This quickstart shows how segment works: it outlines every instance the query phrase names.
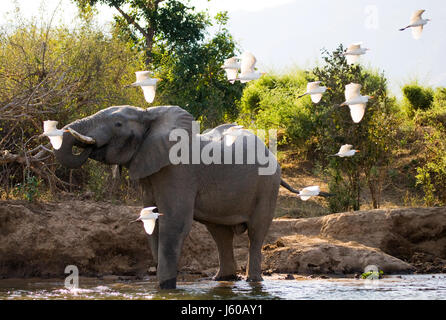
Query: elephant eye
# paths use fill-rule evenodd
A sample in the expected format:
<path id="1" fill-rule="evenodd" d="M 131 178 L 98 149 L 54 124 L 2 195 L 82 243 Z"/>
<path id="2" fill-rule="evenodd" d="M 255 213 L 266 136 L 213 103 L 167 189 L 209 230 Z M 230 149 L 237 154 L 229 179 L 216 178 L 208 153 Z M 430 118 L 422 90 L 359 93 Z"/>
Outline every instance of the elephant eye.
<path id="1" fill-rule="evenodd" d="M 116 122 L 115 125 L 117 127 L 121 127 L 122 125 L 122 123 L 120 122 Z"/>

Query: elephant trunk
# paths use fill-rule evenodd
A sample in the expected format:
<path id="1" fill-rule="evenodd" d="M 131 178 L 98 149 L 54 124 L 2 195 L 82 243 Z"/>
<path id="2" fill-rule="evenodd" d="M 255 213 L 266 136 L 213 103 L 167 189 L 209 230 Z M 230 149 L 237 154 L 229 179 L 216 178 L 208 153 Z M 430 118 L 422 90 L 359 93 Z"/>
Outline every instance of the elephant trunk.
<path id="1" fill-rule="evenodd" d="M 72 134 L 68 132 L 64 132 L 63 137 L 63 141 L 62 145 L 60 149 L 54 151 L 56 158 L 63 166 L 73 169 L 79 168 L 86 162 L 92 151 L 94 147 L 90 146 L 86 148 L 78 155 L 74 155 L 72 149 L 76 142 L 76 138 Z"/>

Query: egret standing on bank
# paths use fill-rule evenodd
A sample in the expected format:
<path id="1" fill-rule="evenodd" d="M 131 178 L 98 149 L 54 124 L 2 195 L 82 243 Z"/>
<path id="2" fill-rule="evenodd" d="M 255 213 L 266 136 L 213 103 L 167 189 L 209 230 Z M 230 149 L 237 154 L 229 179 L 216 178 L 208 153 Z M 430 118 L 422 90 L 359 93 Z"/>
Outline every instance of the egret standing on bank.
<path id="1" fill-rule="evenodd" d="M 325 93 L 328 88 L 324 86 L 320 86 L 321 81 L 317 81 L 315 82 L 311 82 L 307 84 L 307 92 L 302 95 L 298 97 L 298 99 L 307 95 L 310 95 L 311 99 L 315 104 L 319 103 L 322 98 L 323 94 Z"/>
<path id="2" fill-rule="evenodd" d="M 423 20 L 422 15 L 425 11 L 426 10 L 417 10 L 412 16 L 409 25 L 398 30 L 403 31 L 411 27 L 412 31 L 413 38 L 417 40 L 421 38 L 422 33 L 424 26 L 425 25 L 430 21 L 432 20 L 428 19 L 424 19 Z"/>
<path id="3" fill-rule="evenodd" d="M 362 87 L 360 84 L 351 83 L 345 87 L 345 95 L 346 101 L 341 104 L 341 106 L 349 106 L 352 119 L 356 123 L 360 123 L 365 113 L 366 104 L 368 100 L 373 98 L 373 96 L 363 96 L 359 93 Z"/>

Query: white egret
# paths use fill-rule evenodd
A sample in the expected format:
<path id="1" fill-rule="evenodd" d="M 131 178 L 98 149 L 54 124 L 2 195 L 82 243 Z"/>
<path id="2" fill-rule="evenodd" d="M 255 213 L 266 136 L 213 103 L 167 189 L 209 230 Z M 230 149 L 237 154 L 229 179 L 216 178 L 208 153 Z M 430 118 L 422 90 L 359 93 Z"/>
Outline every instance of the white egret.
<path id="1" fill-rule="evenodd" d="M 237 80 L 241 82 L 241 83 L 245 83 L 250 81 L 259 79 L 261 76 L 265 74 L 265 72 L 260 72 L 255 70 L 255 65 L 257 61 L 255 57 L 252 53 L 248 52 L 244 52 L 241 56 L 241 64 L 240 68 L 241 70 L 240 74 L 237 78 L 233 79 L 230 79 L 230 81 L 235 80 Z"/>
<path id="2" fill-rule="evenodd" d="M 312 197 L 319 196 L 321 192 L 319 186 L 310 186 L 312 187 L 307 187 L 298 192 L 300 193 L 298 194 L 302 201 L 307 201 Z"/>
<path id="3" fill-rule="evenodd" d="M 353 146 L 348 144 L 341 146 L 341 147 L 338 153 L 331 156 L 337 157 L 336 156 L 343 158 L 348 157 L 353 157 L 355 154 L 361 152 L 358 150 L 352 150 Z"/>
<path id="4" fill-rule="evenodd" d="M 346 58 L 348 64 L 354 64 L 358 62 L 361 55 L 365 55 L 368 50 L 371 50 L 367 48 L 361 48 L 362 43 L 357 43 L 350 45 L 347 49 L 343 54 Z"/>
<path id="5" fill-rule="evenodd" d="M 64 132 L 68 132 L 72 135 L 78 140 L 86 144 L 94 144 L 96 143 L 95 139 L 81 134 L 69 127 L 66 129 L 57 129 L 58 121 L 47 120 L 43 122 L 44 131 L 41 136 L 46 136 L 50 139 L 50 143 L 51 143 L 54 149 L 58 150 L 62 147 L 63 137 Z"/>
<path id="6" fill-rule="evenodd" d="M 362 87 L 360 84 L 351 83 L 345 87 L 345 95 L 346 101 L 341 104 L 341 106 L 345 106 L 345 105 L 349 106 L 352 119 L 356 123 L 360 123 L 365 113 L 366 104 L 368 100 L 373 98 L 373 96 L 363 96 L 359 93 Z"/>
<path id="7" fill-rule="evenodd" d="M 147 207 L 141 210 L 139 218 L 135 220 L 130 222 L 131 223 L 139 221 L 143 221 L 144 228 L 147 234 L 151 235 L 153 232 L 155 225 L 156 221 L 158 217 L 163 215 L 164 214 L 160 213 L 154 211 L 158 211 L 157 207 Z"/>
<path id="8" fill-rule="evenodd" d="M 414 12 L 411 18 L 410 23 L 409 25 L 398 30 L 403 31 L 411 27 L 412 31 L 413 38 L 417 40 L 421 38 L 422 33 L 424 26 L 425 25 L 430 21 L 432 20 L 428 19 L 424 19 L 423 20 L 422 15 L 425 11 L 426 10 L 416 10 L 418 11 Z"/>
<path id="9" fill-rule="evenodd" d="M 328 88 L 324 86 L 320 86 L 321 81 L 317 81 L 315 82 L 311 82 L 307 84 L 307 92 L 302 95 L 298 97 L 298 99 L 304 96 L 309 95 L 310 95 L 311 99 L 315 104 L 319 103 L 322 98 L 322 95 L 330 88 Z"/>
<path id="10" fill-rule="evenodd" d="M 131 84 L 130 86 L 136 87 L 138 86 L 142 88 L 144 95 L 145 99 L 148 103 L 152 103 L 154 101 L 156 90 L 156 86 L 158 81 L 161 81 L 161 79 L 153 78 L 150 77 L 151 73 L 150 71 L 137 71 L 139 72 L 135 72 L 137 81 Z"/>
<path id="11" fill-rule="evenodd" d="M 46 120 L 48 121 L 44 121 L 43 125 L 44 133 L 43 131 L 43 136 L 47 136 L 50 140 L 51 145 L 52 144 L 53 148 L 57 150 L 61 148 L 63 140 L 63 133 L 68 131 L 67 130 L 57 129 L 57 127 L 58 121 Z"/>
<path id="12" fill-rule="evenodd" d="M 253 133 L 245 129 L 242 129 L 245 127 L 236 125 L 225 130 L 222 134 L 225 140 L 225 144 L 226 146 L 230 146 L 235 142 L 238 137 L 252 135 Z"/>
<path id="13" fill-rule="evenodd" d="M 241 65 L 239 61 L 241 59 L 238 57 L 232 57 L 230 58 L 225 60 L 224 64 L 222 67 L 226 72 L 227 78 L 232 84 L 234 83 L 237 77 L 238 71 L 241 67 Z"/>

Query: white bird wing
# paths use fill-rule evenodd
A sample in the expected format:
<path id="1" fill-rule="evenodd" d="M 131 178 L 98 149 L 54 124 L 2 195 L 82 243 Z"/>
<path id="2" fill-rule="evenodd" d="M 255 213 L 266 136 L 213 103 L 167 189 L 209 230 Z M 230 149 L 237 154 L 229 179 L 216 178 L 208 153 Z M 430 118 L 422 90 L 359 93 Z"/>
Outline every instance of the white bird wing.
<path id="1" fill-rule="evenodd" d="M 231 82 L 229 83 L 234 83 L 237 77 L 238 70 L 236 69 L 229 68 L 225 69 L 227 77 L 227 79 Z"/>
<path id="2" fill-rule="evenodd" d="M 358 55 L 347 55 L 346 58 L 348 64 L 355 64 L 359 62 L 360 58 L 360 56 Z"/>
<path id="3" fill-rule="evenodd" d="M 322 98 L 323 95 L 321 94 L 314 94 L 310 95 L 312 102 L 316 104 L 320 102 Z"/>
<path id="4" fill-rule="evenodd" d="M 49 136 L 50 142 L 55 150 L 59 150 L 61 147 L 63 140 L 63 136 Z"/>
<path id="5" fill-rule="evenodd" d="M 152 103 L 154 101 L 156 90 L 156 86 L 144 86 L 142 87 L 141 87 L 143 91 L 145 99 L 148 103 Z"/>
<path id="6" fill-rule="evenodd" d="M 43 126 L 44 133 L 50 132 L 54 130 L 57 130 L 57 126 L 58 122 L 57 121 L 53 121 L 49 120 L 48 121 L 44 121 Z"/>
<path id="7" fill-rule="evenodd" d="M 361 48 L 361 44 L 363 43 L 354 43 L 356 44 L 352 44 L 348 47 L 347 52 L 353 51 L 357 50 Z"/>
<path id="8" fill-rule="evenodd" d="M 354 105 L 350 105 L 350 110 L 351 116 L 354 122 L 357 123 L 361 122 L 362 119 L 365 113 L 366 104 L 358 104 Z"/>
<path id="9" fill-rule="evenodd" d="M 255 57 L 252 53 L 248 52 L 244 52 L 242 55 L 241 60 L 241 73 L 244 74 L 253 73 L 255 70 L 255 65 L 257 61 Z"/>
<path id="10" fill-rule="evenodd" d="M 144 228 L 147 234 L 151 235 L 153 232 L 155 226 L 156 220 L 157 219 L 144 219 L 143 222 Z"/>
<path id="11" fill-rule="evenodd" d="M 225 138 L 225 145 L 229 147 L 230 145 L 231 147 L 233 143 L 234 144 L 235 141 L 238 137 L 239 136 L 231 135 L 225 135 L 224 140 Z"/>
<path id="12" fill-rule="evenodd" d="M 309 82 L 307 85 L 307 92 L 314 91 L 318 89 L 319 89 L 321 81 L 318 81 L 314 82 Z"/>
<path id="13" fill-rule="evenodd" d="M 419 40 L 421 37 L 423 30 L 423 25 L 419 26 L 410 28 L 412 29 L 412 33 L 413 37 L 415 40 Z"/>
<path id="14" fill-rule="evenodd" d="M 351 150 L 353 147 L 354 146 L 348 144 L 346 145 L 341 146 L 340 151 L 339 149 L 339 154 L 343 154 Z"/>
<path id="15" fill-rule="evenodd" d="M 416 22 L 421 19 L 422 19 L 422 14 L 426 11 L 424 10 L 418 10 L 414 12 L 411 18 L 410 23 L 412 24 Z"/>
<path id="16" fill-rule="evenodd" d="M 362 87 L 362 85 L 353 83 L 351 83 L 345 87 L 345 95 L 346 101 L 349 101 L 356 97 L 360 96 L 360 91 Z"/>
<path id="17" fill-rule="evenodd" d="M 320 187 L 318 186 L 311 186 L 313 187 L 308 187 L 303 189 L 299 194 L 302 201 L 306 201 L 310 199 L 311 197 L 319 195 L 320 191 Z"/>

